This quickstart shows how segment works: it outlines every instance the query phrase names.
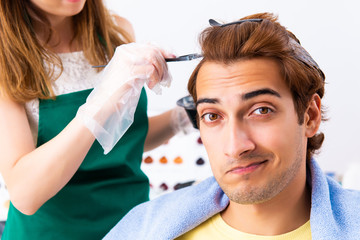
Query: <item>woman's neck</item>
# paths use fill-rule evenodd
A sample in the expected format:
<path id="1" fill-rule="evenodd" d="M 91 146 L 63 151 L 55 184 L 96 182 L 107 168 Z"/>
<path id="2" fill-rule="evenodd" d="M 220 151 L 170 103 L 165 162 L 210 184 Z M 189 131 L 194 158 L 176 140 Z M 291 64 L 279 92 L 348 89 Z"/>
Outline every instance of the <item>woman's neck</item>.
<path id="1" fill-rule="evenodd" d="M 72 41 L 74 36 L 74 31 L 71 17 L 47 16 L 48 19 L 53 30 L 53 32 L 50 39 L 48 41 L 48 35 L 43 30 L 41 26 L 34 24 L 34 29 L 39 40 L 42 44 L 53 51 L 57 53 L 61 53 L 72 52 L 81 50 L 76 40 Z"/>

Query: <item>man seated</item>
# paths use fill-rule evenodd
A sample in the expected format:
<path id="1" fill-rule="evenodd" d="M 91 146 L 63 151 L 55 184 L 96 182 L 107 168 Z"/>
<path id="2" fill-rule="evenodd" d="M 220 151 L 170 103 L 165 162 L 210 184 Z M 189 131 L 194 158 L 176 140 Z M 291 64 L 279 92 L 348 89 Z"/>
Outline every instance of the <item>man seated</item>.
<path id="1" fill-rule="evenodd" d="M 324 138 L 323 134 L 318 132 L 323 116 L 321 101 L 324 94 L 325 76 L 316 63 L 301 45 L 295 35 L 285 29 L 272 14 L 264 13 L 249 16 L 235 22 L 224 24 L 211 21 L 212 26 L 204 30 L 200 36 L 203 58 L 192 74 L 188 84 L 188 89 L 196 104 L 201 138 L 206 149 L 214 176 L 194 186 L 188 187 L 160 197 L 136 207 L 125 216 L 104 239 L 158 240 L 167 239 L 187 240 L 192 239 L 315 239 L 360 239 L 360 192 L 345 190 L 334 180 L 325 176 L 313 157 L 314 152 L 320 148 Z"/>

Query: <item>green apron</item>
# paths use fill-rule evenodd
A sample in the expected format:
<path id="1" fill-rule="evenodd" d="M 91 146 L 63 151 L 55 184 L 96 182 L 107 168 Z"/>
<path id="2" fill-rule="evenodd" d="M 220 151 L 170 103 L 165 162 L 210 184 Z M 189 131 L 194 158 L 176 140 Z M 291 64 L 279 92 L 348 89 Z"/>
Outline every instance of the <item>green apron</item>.
<path id="1" fill-rule="evenodd" d="M 105 156 L 99 143 L 95 141 L 79 169 L 65 187 L 43 205 L 35 214 L 30 216 L 22 214 L 11 204 L 2 240 L 54 240 L 58 239 L 69 240 L 101 239 L 133 206 L 148 200 L 149 190 L 149 181 L 140 168 L 145 138 L 148 130 L 147 101 L 145 90 L 143 88 L 135 114 L 134 122 L 110 153 Z M 40 100 L 39 109 L 38 147 L 57 135 L 75 116 L 79 106 L 83 104 L 92 89 L 57 96 L 56 101 L 50 100 Z"/>

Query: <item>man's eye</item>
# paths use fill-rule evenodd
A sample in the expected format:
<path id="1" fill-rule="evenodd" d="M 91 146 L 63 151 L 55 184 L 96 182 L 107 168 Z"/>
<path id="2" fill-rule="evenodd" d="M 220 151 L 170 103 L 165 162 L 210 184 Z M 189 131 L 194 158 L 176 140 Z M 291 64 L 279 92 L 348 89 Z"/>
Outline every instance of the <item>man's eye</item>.
<path id="1" fill-rule="evenodd" d="M 219 117 L 219 115 L 217 114 L 211 113 L 207 113 L 205 114 L 200 118 L 203 120 L 205 120 L 205 122 L 212 122 L 218 119 Z"/>
<path id="2" fill-rule="evenodd" d="M 269 108 L 267 107 L 259 107 L 261 108 L 257 108 L 253 113 L 257 114 L 258 115 L 264 115 L 269 113 L 273 111 Z"/>

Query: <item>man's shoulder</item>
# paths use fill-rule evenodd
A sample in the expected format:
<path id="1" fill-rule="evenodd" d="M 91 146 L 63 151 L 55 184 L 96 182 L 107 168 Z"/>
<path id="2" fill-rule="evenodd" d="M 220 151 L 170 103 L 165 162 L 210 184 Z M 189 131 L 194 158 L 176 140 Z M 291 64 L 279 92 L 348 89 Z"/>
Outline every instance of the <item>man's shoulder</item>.
<path id="1" fill-rule="evenodd" d="M 357 212 L 359 215 L 360 209 L 360 204 L 358 204 L 360 201 L 360 191 L 347 189 L 342 187 L 340 183 L 331 177 L 325 175 L 314 160 L 312 163 L 312 179 L 313 177 L 312 186 L 313 190 L 312 197 L 312 203 L 319 206 L 324 207 L 326 204 L 331 205 L 332 210 L 339 209 L 346 210 L 350 205 L 353 210 L 352 212 Z M 346 213 L 349 211 L 339 211 Z"/>
<path id="2" fill-rule="evenodd" d="M 331 177 L 327 176 L 326 175 L 327 185 L 328 183 L 329 195 L 330 193 L 332 199 L 334 200 L 345 201 L 343 200 L 352 201 L 352 200 L 359 201 L 360 199 L 360 191 L 358 190 L 356 190 L 345 188 L 337 181 Z"/>
<path id="3" fill-rule="evenodd" d="M 352 206 L 353 211 L 351 212 L 357 211 L 357 215 L 358 214 L 360 213 L 360 191 L 356 190 L 348 189 L 344 188 L 332 179 L 328 179 L 330 198 L 331 198 L 331 202 L 337 205 L 341 205 Z"/>
<path id="4" fill-rule="evenodd" d="M 132 209 L 110 232 L 105 239 L 116 239 L 117 236 L 127 236 L 127 239 L 172 239 L 193 228 L 215 214 L 221 211 L 227 206 L 229 201 L 226 195 L 224 194 L 214 178 L 211 177 L 195 185 L 178 190 L 158 197 L 152 200 L 139 205 Z"/>
<path id="5" fill-rule="evenodd" d="M 360 192 L 355 190 L 344 189 L 337 181 L 321 172 L 319 167 L 314 163 L 312 168 L 313 172 L 312 191 L 312 204 L 310 222 L 311 220 L 311 228 L 313 239 L 360 239 L 360 218 L 359 220 L 360 212 Z"/>
<path id="6" fill-rule="evenodd" d="M 187 202 L 191 202 L 200 197 L 202 198 L 201 195 L 210 194 L 221 190 L 216 181 L 214 177 L 210 177 L 202 181 L 191 186 L 185 187 L 175 191 L 161 195 L 149 201 L 143 203 L 135 207 L 134 210 L 138 208 L 148 208 L 154 206 L 160 207 L 169 204 L 173 205 L 177 202 L 181 202 L 183 203 Z"/>
<path id="7" fill-rule="evenodd" d="M 359 219 L 360 211 L 360 192 L 346 189 L 342 187 L 339 183 L 332 178 L 325 175 L 315 160 L 311 160 L 311 186 L 312 190 L 311 205 L 311 213 L 310 218 L 312 238 L 315 239 L 360 239 L 360 217 Z"/>

